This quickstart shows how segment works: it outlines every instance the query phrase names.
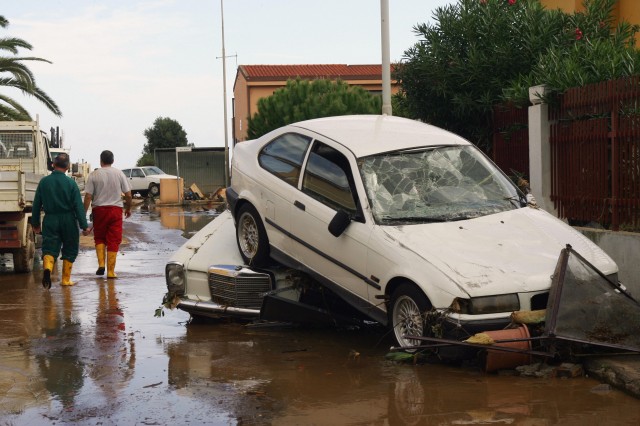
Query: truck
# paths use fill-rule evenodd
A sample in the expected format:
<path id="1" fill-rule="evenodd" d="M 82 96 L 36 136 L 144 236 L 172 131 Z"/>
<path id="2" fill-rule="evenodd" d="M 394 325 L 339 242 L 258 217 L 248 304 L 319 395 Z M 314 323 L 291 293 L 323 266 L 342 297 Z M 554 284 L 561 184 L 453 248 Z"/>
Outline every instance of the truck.
<path id="1" fill-rule="evenodd" d="M 78 186 L 81 193 L 83 193 L 86 182 L 91 169 L 89 163 L 83 160 L 71 163 L 66 175 L 75 181 Z M 61 143 L 55 144 L 52 140 L 49 145 L 50 158 L 52 162 L 59 153 L 66 153 L 72 159 L 70 148 L 61 148 Z"/>
<path id="2" fill-rule="evenodd" d="M 49 150 L 49 141 L 47 135 L 40 130 L 38 121 L 0 121 L 0 254 L 13 253 L 14 272 L 20 273 L 32 272 L 36 247 L 34 232 L 30 223 L 33 202 L 38 184 L 52 169 Z"/>

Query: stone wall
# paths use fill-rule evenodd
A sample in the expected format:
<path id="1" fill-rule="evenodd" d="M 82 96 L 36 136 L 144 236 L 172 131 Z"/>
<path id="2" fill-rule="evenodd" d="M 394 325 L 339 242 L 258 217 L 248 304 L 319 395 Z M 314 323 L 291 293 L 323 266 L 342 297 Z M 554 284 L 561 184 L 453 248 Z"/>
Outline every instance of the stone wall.
<path id="1" fill-rule="evenodd" d="M 640 233 L 618 232 L 588 228 L 576 228 L 606 252 L 618 264 L 619 270 L 619 280 L 637 300 L 640 300 Z"/>

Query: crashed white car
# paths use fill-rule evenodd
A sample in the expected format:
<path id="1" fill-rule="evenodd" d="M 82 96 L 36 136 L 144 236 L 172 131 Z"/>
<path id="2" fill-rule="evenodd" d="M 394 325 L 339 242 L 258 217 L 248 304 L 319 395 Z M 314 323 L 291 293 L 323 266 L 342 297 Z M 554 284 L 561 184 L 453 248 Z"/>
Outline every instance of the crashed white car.
<path id="1" fill-rule="evenodd" d="M 235 222 L 237 243 L 245 270 L 264 268 L 277 263 L 308 274 L 366 317 L 392 328 L 400 346 L 411 347 L 421 343 L 411 337 L 431 332 L 433 317 L 465 333 L 505 327 L 513 311 L 545 309 L 552 277 L 560 252 L 568 244 L 604 273 L 616 280 L 617 266 L 608 255 L 574 229 L 544 211 L 528 206 L 525 196 L 480 150 L 459 136 L 427 124 L 390 116 L 342 116 L 298 122 L 271 132 L 258 139 L 237 144 L 233 153 L 231 186 L 227 190 L 229 208 Z M 205 285 L 191 291 L 190 269 L 206 270 L 207 265 L 225 263 L 205 253 L 215 250 L 215 237 L 197 248 L 198 265 L 183 259 L 167 270 L 167 284 L 179 283 L 183 295 L 198 293 L 201 302 L 212 300 Z"/>

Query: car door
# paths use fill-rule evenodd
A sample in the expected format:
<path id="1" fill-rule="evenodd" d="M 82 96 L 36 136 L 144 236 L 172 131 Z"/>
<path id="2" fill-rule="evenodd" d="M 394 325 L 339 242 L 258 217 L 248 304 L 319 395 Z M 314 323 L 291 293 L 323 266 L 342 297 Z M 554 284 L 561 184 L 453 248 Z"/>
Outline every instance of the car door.
<path id="1" fill-rule="evenodd" d="M 302 165 L 311 142 L 312 138 L 297 133 L 289 132 L 277 137 L 263 147 L 258 156 L 259 166 L 266 172 L 259 175 L 254 190 L 259 189 L 259 196 L 256 200 L 257 206 L 265 220 L 265 227 L 271 247 L 271 256 L 282 261 L 277 251 L 291 258 L 290 229 L 290 213 L 298 191 L 297 186 L 300 179 Z"/>
<path id="2" fill-rule="evenodd" d="M 352 171 L 357 169 L 355 161 L 349 162 L 350 152 L 336 144 L 332 145 L 315 140 L 308 155 L 296 199 L 294 201 L 291 216 L 291 232 L 294 237 L 292 242 L 293 252 L 298 261 L 326 279 L 361 299 L 368 300 L 369 287 L 381 288 L 378 284 L 367 277 L 367 245 L 371 231 L 371 224 L 365 221 L 358 192 Z M 337 238 L 328 231 L 329 224 L 339 210 L 347 212 L 351 218 L 351 222 L 345 231 Z M 368 304 L 351 296 L 347 296 L 353 304 L 366 311 Z"/>
<path id="3" fill-rule="evenodd" d="M 139 167 L 131 169 L 129 180 L 132 191 L 146 190 L 148 186 L 145 180 L 145 176 L 143 172 Z"/>

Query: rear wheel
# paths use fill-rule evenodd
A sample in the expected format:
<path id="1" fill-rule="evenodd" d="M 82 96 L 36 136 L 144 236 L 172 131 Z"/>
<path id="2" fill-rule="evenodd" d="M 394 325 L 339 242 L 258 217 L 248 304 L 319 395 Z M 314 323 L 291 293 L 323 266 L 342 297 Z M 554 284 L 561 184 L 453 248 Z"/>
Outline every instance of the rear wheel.
<path id="1" fill-rule="evenodd" d="M 27 224 L 27 236 L 25 245 L 16 252 L 13 253 L 14 271 L 17 273 L 25 273 L 33 271 L 33 267 L 35 252 L 35 236 L 32 229 L 32 224 Z"/>
<path id="2" fill-rule="evenodd" d="M 237 244 L 244 262 L 250 266 L 266 266 L 269 261 L 269 244 L 267 234 L 259 215 L 254 207 L 250 204 L 244 204 L 239 210 L 237 217 L 236 232 Z"/>
<path id="3" fill-rule="evenodd" d="M 150 184 L 148 192 L 149 195 L 154 197 L 159 195 L 160 191 L 160 189 L 158 185 L 156 184 Z"/>
<path id="4" fill-rule="evenodd" d="M 405 348 L 422 345 L 422 341 L 405 337 L 406 336 L 423 336 L 425 332 L 425 314 L 432 306 L 423 292 L 415 285 L 407 282 L 400 285 L 394 292 L 391 299 L 390 322 L 396 340 L 400 346 Z"/>

